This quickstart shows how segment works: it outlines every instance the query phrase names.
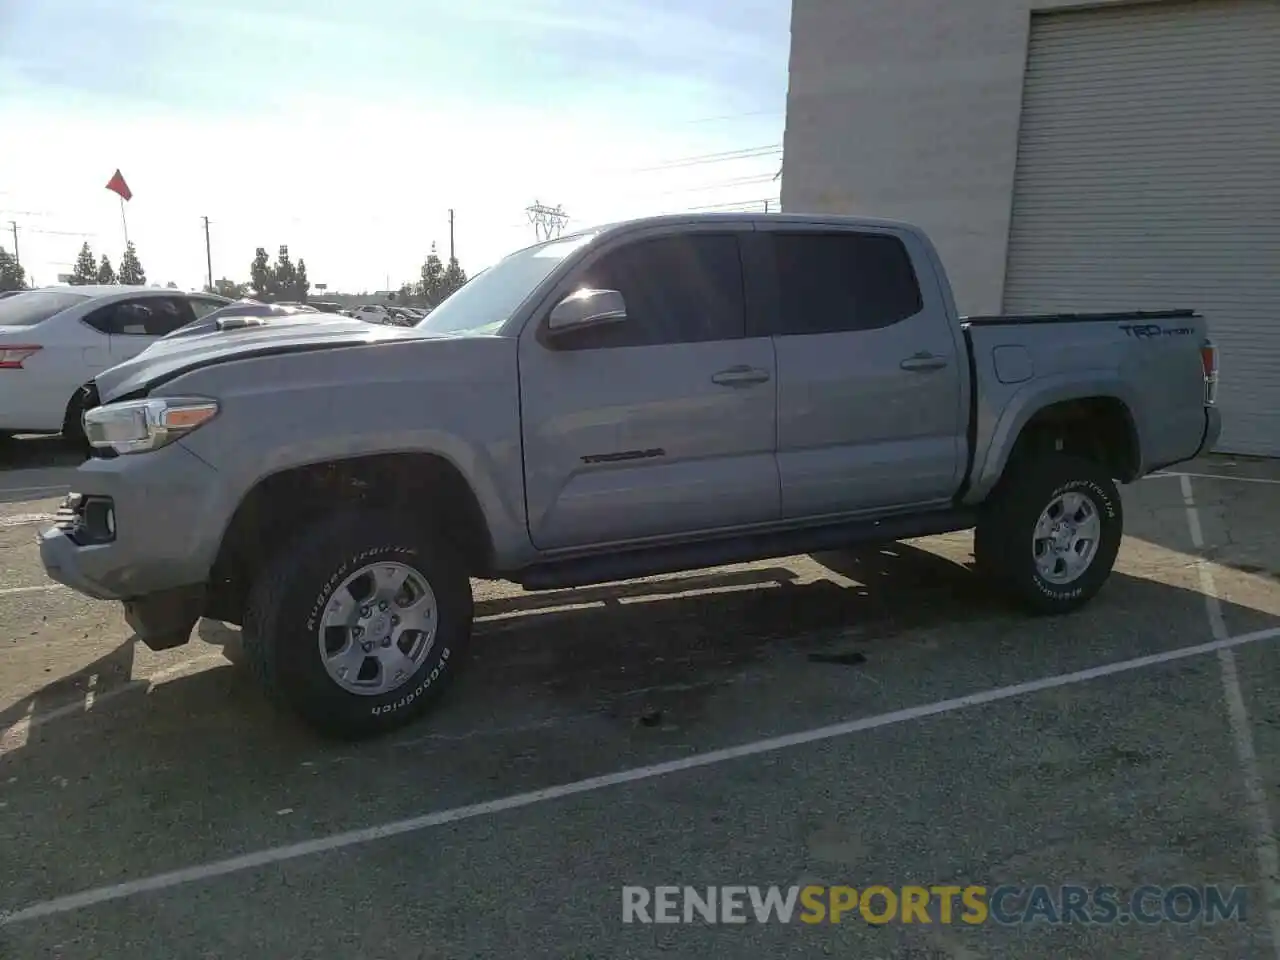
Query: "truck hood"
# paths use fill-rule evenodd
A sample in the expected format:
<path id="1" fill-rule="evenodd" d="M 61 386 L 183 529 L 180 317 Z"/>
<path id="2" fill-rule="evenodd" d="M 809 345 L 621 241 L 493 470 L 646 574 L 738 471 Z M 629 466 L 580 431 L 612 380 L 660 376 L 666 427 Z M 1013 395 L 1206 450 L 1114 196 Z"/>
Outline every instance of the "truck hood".
<path id="1" fill-rule="evenodd" d="M 272 317 L 262 326 L 208 331 L 193 335 L 161 339 L 136 356 L 101 373 L 94 379 L 100 403 L 106 403 L 193 370 L 216 364 L 255 357 L 348 347 L 388 341 L 435 338 L 439 336 L 412 328 L 378 325 L 348 318 L 316 319 L 314 314 L 294 317 Z"/>

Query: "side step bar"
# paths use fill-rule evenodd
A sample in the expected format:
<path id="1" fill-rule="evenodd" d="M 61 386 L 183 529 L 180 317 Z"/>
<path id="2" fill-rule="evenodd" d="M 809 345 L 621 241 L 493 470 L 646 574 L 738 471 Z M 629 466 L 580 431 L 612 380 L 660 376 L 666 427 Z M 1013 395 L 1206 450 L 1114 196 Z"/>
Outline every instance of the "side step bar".
<path id="1" fill-rule="evenodd" d="M 530 591 L 576 587 L 760 560 L 947 533 L 973 528 L 978 520 L 976 509 L 954 509 L 839 524 L 625 550 L 537 564 L 506 577 Z"/>

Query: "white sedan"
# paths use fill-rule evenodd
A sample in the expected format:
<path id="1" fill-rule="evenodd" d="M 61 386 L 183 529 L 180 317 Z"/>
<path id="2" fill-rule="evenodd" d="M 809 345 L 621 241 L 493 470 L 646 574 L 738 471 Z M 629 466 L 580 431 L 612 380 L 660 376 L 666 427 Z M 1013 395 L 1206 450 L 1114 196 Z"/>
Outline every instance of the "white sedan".
<path id="1" fill-rule="evenodd" d="M 133 357 L 164 336 L 231 301 L 211 294 L 190 294 L 171 289 L 119 286 L 63 286 L 41 288 L 0 299 L 0 435 L 19 433 L 61 433 L 77 445 L 83 442 L 80 389 L 104 370 Z"/>

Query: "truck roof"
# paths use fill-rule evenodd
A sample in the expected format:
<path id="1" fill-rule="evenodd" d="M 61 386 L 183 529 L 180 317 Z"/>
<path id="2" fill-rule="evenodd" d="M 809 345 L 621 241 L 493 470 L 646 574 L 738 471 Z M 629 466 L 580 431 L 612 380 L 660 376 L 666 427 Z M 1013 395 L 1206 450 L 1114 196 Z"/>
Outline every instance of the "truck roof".
<path id="1" fill-rule="evenodd" d="M 916 225 L 904 221 L 852 215 L 813 213 L 774 213 L 744 211 L 740 212 L 697 212 L 649 216 L 610 222 L 578 230 L 571 234 L 560 237 L 555 240 L 567 240 L 589 234 L 602 234 L 654 226 L 725 222 L 726 224 L 761 223 L 827 224 L 847 228 L 858 226 L 916 230 Z"/>

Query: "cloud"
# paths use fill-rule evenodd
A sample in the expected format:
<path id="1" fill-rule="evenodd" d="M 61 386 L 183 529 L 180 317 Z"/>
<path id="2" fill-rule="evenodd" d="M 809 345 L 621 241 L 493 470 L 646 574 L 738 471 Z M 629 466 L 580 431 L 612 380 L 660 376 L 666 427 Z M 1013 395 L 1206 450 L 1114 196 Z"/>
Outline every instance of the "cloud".
<path id="1" fill-rule="evenodd" d="M 673 2 L 617 0 L 570 4 L 562 0 L 398 3 L 382 0 L 330 8 L 279 0 L 144 0 L 107 25 L 85 3 L 46 0 L 25 10 L 0 50 L 0 127 L 34 148 L 0 151 L 0 218 L 20 220 L 23 259 L 44 283 L 75 255 L 82 236 L 116 260 L 121 244 L 118 201 L 102 185 L 119 166 L 136 194 L 127 207 L 129 230 L 152 279 L 192 286 L 204 282 L 203 215 L 212 219 L 214 274 L 243 279 L 255 247 L 288 244 L 295 259 L 305 256 L 312 280 L 346 288 L 376 288 L 412 277 L 433 240 L 447 246 L 447 209 L 456 209 L 458 250 L 471 271 L 534 239 L 523 208 L 535 199 L 564 205 L 580 224 L 723 201 L 776 195 L 777 184 L 721 183 L 776 171 L 777 157 L 637 173 L 664 160 L 779 142 L 785 82 L 785 14 L 751 23 L 743 29 L 737 7 L 706 5 L 695 15 Z M 25 51 L 47 48 L 54 26 L 77 23 L 43 69 Z M 690 124 L 687 120 L 743 112 L 757 114 L 726 123 Z M 108 38 L 104 45 L 84 38 L 96 30 Z"/>

